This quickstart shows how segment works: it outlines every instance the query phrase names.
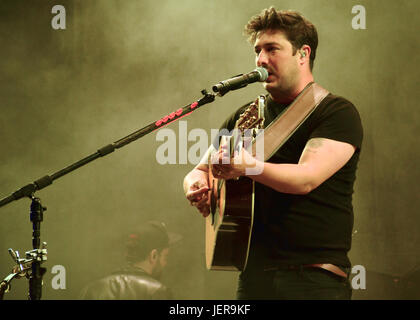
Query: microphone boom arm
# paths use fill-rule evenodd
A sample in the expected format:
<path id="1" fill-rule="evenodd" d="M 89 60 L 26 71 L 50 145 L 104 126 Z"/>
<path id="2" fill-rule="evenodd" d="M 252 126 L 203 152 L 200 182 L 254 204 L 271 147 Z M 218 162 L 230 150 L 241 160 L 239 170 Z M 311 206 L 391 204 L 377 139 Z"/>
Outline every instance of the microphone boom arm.
<path id="1" fill-rule="evenodd" d="M 103 157 L 128 144 L 181 118 L 188 115 L 202 106 L 215 100 L 215 95 L 207 92 L 205 89 L 200 92 L 205 96 L 199 100 L 179 109 L 164 117 L 134 132 L 123 138 L 105 146 L 99 149 L 94 153 L 58 171 L 50 175 L 47 175 L 19 189 L 8 196 L 0 200 L 0 207 L 2 207 L 13 201 L 26 197 L 31 198 L 35 192 L 44 188 L 52 184 L 53 181 L 89 163 L 101 157 Z"/>

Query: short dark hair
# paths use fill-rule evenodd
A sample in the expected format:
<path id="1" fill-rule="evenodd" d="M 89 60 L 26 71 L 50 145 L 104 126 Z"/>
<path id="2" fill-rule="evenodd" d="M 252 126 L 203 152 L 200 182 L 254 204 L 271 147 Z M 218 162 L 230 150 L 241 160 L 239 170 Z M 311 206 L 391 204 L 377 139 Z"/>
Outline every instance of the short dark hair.
<path id="1" fill-rule="evenodd" d="M 310 62 L 310 69 L 312 70 L 316 55 L 316 51 L 318 44 L 318 38 L 317 31 L 314 25 L 299 13 L 295 11 L 276 11 L 275 7 L 271 7 L 264 10 L 259 14 L 251 18 L 245 27 L 244 33 L 249 36 L 248 40 L 253 44 L 256 40 L 259 32 L 270 30 L 279 30 L 284 32 L 287 38 L 291 43 L 294 49 L 293 54 L 305 44 L 311 47 Z"/>
<path id="2" fill-rule="evenodd" d="M 126 260 L 131 263 L 145 260 L 149 254 L 153 249 L 157 249 L 159 252 L 164 249 L 169 247 L 170 239 L 164 223 L 157 221 L 148 221 L 131 232 L 126 240 L 125 247 L 126 251 L 125 252 Z"/>

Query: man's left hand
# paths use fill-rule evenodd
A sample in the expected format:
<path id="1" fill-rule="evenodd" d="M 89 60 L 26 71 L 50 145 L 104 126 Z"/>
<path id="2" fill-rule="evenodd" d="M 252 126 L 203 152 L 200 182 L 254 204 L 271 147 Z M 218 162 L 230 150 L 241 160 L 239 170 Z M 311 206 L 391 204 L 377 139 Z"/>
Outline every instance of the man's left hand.
<path id="1" fill-rule="evenodd" d="M 222 179 L 226 180 L 233 179 L 246 175 L 246 168 L 252 168 L 256 166 L 256 159 L 249 154 L 243 147 L 240 152 L 235 152 L 234 156 L 230 157 L 226 146 L 222 146 L 218 152 L 214 153 L 211 159 L 210 163 L 212 171 L 214 177 L 218 179 Z"/>

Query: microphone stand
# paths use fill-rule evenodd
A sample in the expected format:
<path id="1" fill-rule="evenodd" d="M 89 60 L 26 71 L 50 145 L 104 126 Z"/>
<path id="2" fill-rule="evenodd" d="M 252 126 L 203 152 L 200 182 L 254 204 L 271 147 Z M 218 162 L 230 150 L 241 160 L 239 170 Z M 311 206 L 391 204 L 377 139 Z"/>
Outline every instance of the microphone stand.
<path id="1" fill-rule="evenodd" d="M 32 201 L 30 208 L 30 219 L 33 225 L 33 236 L 32 238 L 33 250 L 25 253 L 30 259 L 24 262 L 30 261 L 32 272 L 29 278 L 29 300 L 37 300 L 41 299 L 42 291 L 42 278 L 46 271 L 46 268 L 41 268 L 41 263 L 47 259 L 47 252 L 45 247 L 46 243 L 40 249 L 41 223 L 43 220 L 43 211 L 47 210 L 42 205 L 40 199 L 34 196 L 35 192 L 51 185 L 53 181 L 95 160 L 101 157 L 103 157 L 128 144 L 183 117 L 188 115 L 202 106 L 214 101 L 216 94 L 208 93 L 205 89 L 200 92 L 204 95 L 200 100 L 196 101 L 169 114 L 143 128 L 138 130 L 119 140 L 105 146 L 101 148 L 94 153 L 56 172 L 51 175 L 47 175 L 31 183 L 26 185 L 14 192 L 10 195 L 0 200 L 0 208 L 11 202 L 28 196 Z M 0 290 L 0 300 L 3 294 L 9 287 L 9 283 L 15 276 L 10 275 L 1 283 Z M 14 258 L 18 264 L 23 261 Z"/>
<path id="2" fill-rule="evenodd" d="M 40 300 L 42 295 L 42 278 L 46 271 L 46 268 L 41 268 L 42 257 L 38 257 L 38 253 L 42 255 L 42 251 L 40 248 L 40 231 L 41 223 L 43 220 L 43 211 L 47 209 L 42 206 L 39 198 L 32 196 L 32 202 L 30 208 L 30 219 L 33 225 L 33 231 L 32 242 L 35 253 L 34 259 L 32 265 L 32 273 L 29 279 L 29 296 L 31 300 Z"/>

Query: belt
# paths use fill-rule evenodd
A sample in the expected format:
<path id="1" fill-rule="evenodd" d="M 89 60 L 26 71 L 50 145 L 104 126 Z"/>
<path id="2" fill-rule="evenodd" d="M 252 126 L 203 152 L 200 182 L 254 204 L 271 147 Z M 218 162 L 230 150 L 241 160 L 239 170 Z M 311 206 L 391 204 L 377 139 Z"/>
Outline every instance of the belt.
<path id="1" fill-rule="evenodd" d="M 304 268 L 320 268 L 326 270 L 335 274 L 341 277 L 347 278 L 347 275 L 342 269 L 335 265 L 331 264 L 307 264 L 305 265 L 292 265 L 280 266 L 265 268 L 264 270 L 266 271 L 280 269 L 294 270 L 298 270 Z"/>
<path id="2" fill-rule="evenodd" d="M 308 265 L 303 265 L 306 267 L 315 267 L 323 269 L 331 272 L 337 275 L 342 277 L 347 278 L 347 274 L 337 266 L 332 264 L 312 264 Z"/>

